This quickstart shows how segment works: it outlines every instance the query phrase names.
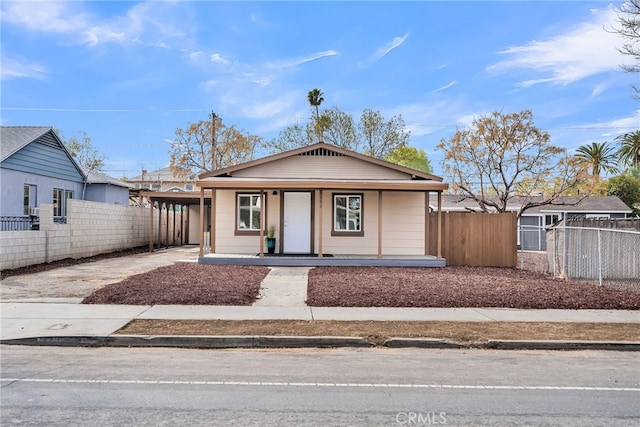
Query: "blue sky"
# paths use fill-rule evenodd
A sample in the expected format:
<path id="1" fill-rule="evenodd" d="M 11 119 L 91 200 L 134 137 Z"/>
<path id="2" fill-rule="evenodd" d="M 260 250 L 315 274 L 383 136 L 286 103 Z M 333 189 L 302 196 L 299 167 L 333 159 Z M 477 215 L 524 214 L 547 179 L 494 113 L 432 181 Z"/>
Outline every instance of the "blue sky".
<path id="1" fill-rule="evenodd" d="M 632 97 L 631 85 L 639 82 L 638 75 L 624 73 L 618 66 L 631 60 L 615 51 L 622 44 L 617 35 L 605 30 L 616 25 L 616 16 L 609 3 L 601 1 L 517 2 L 261 2 L 173 1 L 163 2 L 77 1 L 1 2 L 1 125 L 51 125 L 67 136 L 86 131 L 96 148 L 107 156 L 106 172 L 116 177 L 131 176 L 169 165 L 168 148 L 176 130 L 216 112 L 225 122 L 270 141 L 285 127 L 312 115 L 305 94 L 315 87 L 324 92 L 324 108 L 336 106 L 358 118 L 365 108 L 377 109 L 387 118 L 401 113 L 412 135 L 410 144 L 426 151 L 436 174 L 440 174 L 442 155 L 435 148 L 441 138 L 448 138 L 479 114 L 532 110 L 536 125 L 550 133 L 552 143 L 570 150 L 591 142 L 613 141 L 614 136 L 640 128 L 640 103 Z"/>

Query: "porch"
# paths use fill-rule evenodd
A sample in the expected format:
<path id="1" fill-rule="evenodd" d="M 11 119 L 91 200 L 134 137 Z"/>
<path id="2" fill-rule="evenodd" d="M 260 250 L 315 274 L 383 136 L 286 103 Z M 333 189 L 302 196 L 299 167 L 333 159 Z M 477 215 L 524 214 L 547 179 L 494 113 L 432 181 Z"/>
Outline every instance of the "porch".
<path id="1" fill-rule="evenodd" d="M 314 254 L 304 255 L 294 255 L 280 254 L 276 255 L 258 254 L 232 254 L 210 253 L 200 257 L 198 263 L 212 265 L 255 265 L 275 267 L 288 267 L 292 266 L 307 267 L 334 266 L 373 266 L 396 267 L 446 267 L 446 259 L 428 255 L 384 255 L 380 256 L 374 255 L 340 254 L 333 255 L 327 254 L 320 256 Z"/>

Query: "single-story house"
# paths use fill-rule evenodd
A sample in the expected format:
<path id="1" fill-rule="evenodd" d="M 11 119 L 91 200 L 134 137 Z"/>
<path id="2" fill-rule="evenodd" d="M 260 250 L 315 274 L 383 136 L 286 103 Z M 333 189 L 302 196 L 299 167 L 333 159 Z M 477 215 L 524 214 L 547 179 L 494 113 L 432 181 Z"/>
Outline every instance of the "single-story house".
<path id="1" fill-rule="evenodd" d="M 0 230 L 28 230 L 38 224 L 39 216 L 39 205 L 44 204 L 53 204 L 55 219 L 64 223 L 67 210 L 67 200 L 74 198 L 102 202 L 128 204 L 128 185 L 100 174 L 85 172 L 70 154 L 52 127 L 32 126 L 0 126 L 0 197 L 2 201 L 0 205 Z"/>
<path id="2" fill-rule="evenodd" d="M 438 259 L 440 254 L 441 227 L 434 236 L 429 233 L 430 207 L 433 200 L 438 212 L 442 193 L 449 187 L 440 177 L 327 144 L 323 142 L 202 174 L 196 184 L 200 190 L 200 231 L 206 231 L 204 207 L 206 199 L 210 200 L 210 253 L 215 254 L 251 254 L 261 257 L 265 254 L 265 237 L 269 227 L 275 227 L 276 254 L 326 256 L 368 256 L 374 258 L 389 256 L 428 256 L 429 239 L 438 239 Z"/>
<path id="3" fill-rule="evenodd" d="M 126 206 L 129 205 L 129 191 L 133 186 L 121 180 L 116 179 L 101 172 L 83 168 L 86 178 L 86 184 L 84 194 L 84 200 L 91 201 L 114 204 L 118 204 Z"/>
<path id="4" fill-rule="evenodd" d="M 552 204 L 534 207 L 523 212 L 518 222 L 518 245 L 522 250 L 546 251 L 546 244 L 545 229 L 565 218 L 576 216 L 590 218 L 597 218 L 618 219 L 625 218 L 633 211 L 616 196 L 592 196 L 582 197 L 564 196 L 559 198 Z M 479 207 L 475 201 L 463 195 L 448 195 L 442 195 L 442 210 L 446 212 L 465 211 L 478 211 Z M 508 211 L 517 212 L 523 204 L 523 198 L 515 197 L 508 204 Z"/>

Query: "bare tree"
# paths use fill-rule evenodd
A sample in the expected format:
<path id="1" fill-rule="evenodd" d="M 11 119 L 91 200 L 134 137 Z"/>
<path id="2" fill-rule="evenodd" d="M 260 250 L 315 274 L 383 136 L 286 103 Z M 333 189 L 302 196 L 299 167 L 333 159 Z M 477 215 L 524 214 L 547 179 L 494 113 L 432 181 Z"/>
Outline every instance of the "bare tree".
<path id="1" fill-rule="evenodd" d="M 102 171 L 105 165 L 106 155 L 99 153 L 92 144 L 91 139 L 86 132 L 82 131 L 75 135 L 67 139 L 65 139 L 61 131 L 54 129 L 54 131 L 63 142 L 63 143 L 71 155 L 79 165 L 89 170 L 96 171 Z"/>
<path id="2" fill-rule="evenodd" d="M 618 50 L 623 54 L 629 56 L 634 59 L 634 63 L 630 65 L 621 65 L 626 72 L 636 73 L 640 72 L 640 0 L 624 0 L 617 9 L 619 27 L 613 29 L 624 39 L 624 44 Z M 640 97 L 640 86 L 634 85 L 633 87 L 637 97 Z"/>
<path id="3" fill-rule="evenodd" d="M 573 156 L 567 156 L 563 149 L 549 144 L 550 135 L 534 126 L 531 110 L 526 110 L 519 113 L 505 114 L 498 112 L 477 117 L 468 129 L 458 131 L 448 140 L 442 139 L 437 148 L 444 151 L 443 169 L 456 190 L 477 202 L 481 211 L 507 212 L 508 202 L 519 201 L 518 218 L 526 209 L 555 203 L 563 192 L 575 186 L 580 176 L 580 170 L 577 159 Z"/>
<path id="4" fill-rule="evenodd" d="M 170 157 L 170 168 L 175 175 L 183 178 L 194 174 L 226 167 L 254 159 L 255 150 L 262 142 L 261 138 L 236 129 L 233 125 L 229 127 L 225 126 L 220 118 L 214 115 L 212 120 L 200 121 L 196 123 L 189 123 L 185 129 L 178 128 L 175 132 L 175 138 L 169 151 Z"/>

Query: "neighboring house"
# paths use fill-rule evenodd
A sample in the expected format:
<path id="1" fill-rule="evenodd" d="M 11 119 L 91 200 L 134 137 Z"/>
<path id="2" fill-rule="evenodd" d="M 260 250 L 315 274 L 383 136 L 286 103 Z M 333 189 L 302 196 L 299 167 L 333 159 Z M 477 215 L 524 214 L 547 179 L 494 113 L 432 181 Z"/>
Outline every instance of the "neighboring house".
<path id="1" fill-rule="evenodd" d="M 126 180 L 127 183 L 131 184 L 133 189 L 137 189 L 158 192 L 170 192 L 193 191 L 195 190 L 195 182 L 196 178 L 194 175 L 184 178 L 177 177 L 173 174 L 169 167 L 149 172 L 147 170 L 143 170 L 141 175 Z"/>
<path id="2" fill-rule="evenodd" d="M 526 250 L 545 251 L 546 247 L 545 229 L 565 218 L 574 217 L 618 219 L 625 218 L 633 211 L 616 196 L 567 197 L 558 198 L 553 204 L 535 207 L 525 210 L 518 222 L 518 242 L 520 249 Z M 443 195 L 442 204 L 442 211 L 475 211 L 479 210 L 477 203 L 471 199 L 460 195 Z M 508 211 L 517 212 L 521 205 L 522 199 L 516 197 L 508 203 Z"/>
<path id="3" fill-rule="evenodd" d="M 123 201 L 122 194 L 127 193 L 127 197 L 122 204 L 128 204 L 128 189 L 118 189 L 119 195 L 115 196 L 109 187 L 115 184 L 107 181 L 105 176 L 93 174 L 91 180 L 70 154 L 51 127 L 23 126 L 1 126 L 0 131 L 0 230 L 28 230 L 39 223 L 39 205 L 44 204 L 53 204 L 54 221 L 65 222 L 67 210 L 67 199 L 78 199 L 112 203 Z"/>
<path id="4" fill-rule="evenodd" d="M 86 178 L 86 186 L 84 190 L 84 200 L 123 205 L 127 206 L 129 203 L 129 191 L 132 185 L 99 172 L 90 170 L 83 168 Z"/>
<path id="5" fill-rule="evenodd" d="M 431 201 L 449 187 L 440 177 L 323 143 L 312 145 L 199 175 L 197 186 L 201 188 L 203 197 L 212 200 L 210 252 L 224 254 L 263 254 L 266 231 L 269 226 L 276 226 L 277 252 L 283 254 L 349 255 L 386 256 L 421 256 L 428 255 L 429 240 L 438 238 L 429 234 L 429 206 Z M 202 218 L 199 230 L 206 229 Z"/>

